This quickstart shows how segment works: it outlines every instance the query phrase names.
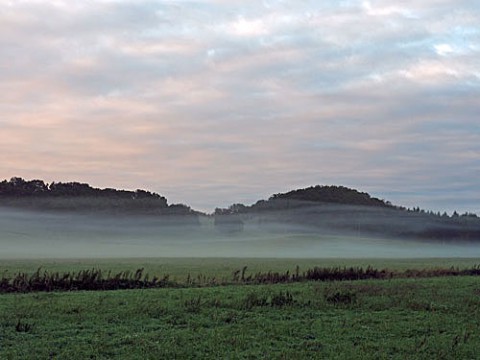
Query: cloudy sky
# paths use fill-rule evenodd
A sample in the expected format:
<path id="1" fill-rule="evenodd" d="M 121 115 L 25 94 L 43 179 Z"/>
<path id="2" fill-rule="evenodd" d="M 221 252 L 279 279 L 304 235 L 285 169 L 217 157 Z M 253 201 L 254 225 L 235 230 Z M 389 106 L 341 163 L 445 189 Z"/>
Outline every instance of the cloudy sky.
<path id="1" fill-rule="evenodd" d="M 478 0 L 373 1 L 231 0 L 180 1 L 114 0 L 61 1 L 57 0 L 0 1 L 0 179 L 17 176 L 55 181 L 83 181 L 98 187 L 145 188 L 163 194 L 173 203 L 182 202 L 204 211 L 238 202 L 249 204 L 274 193 L 317 184 L 334 184 L 352 187 L 398 204 L 436 210 L 480 211 L 480 6 Z"/>

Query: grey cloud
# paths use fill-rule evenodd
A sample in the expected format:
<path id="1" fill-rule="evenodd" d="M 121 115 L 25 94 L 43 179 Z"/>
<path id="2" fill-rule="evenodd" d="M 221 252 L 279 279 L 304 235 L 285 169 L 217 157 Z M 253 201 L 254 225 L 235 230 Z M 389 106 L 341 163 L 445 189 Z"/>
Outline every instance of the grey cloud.
<path id="1" fill-rule="evenodd" d="M 84 181 L 93 180 L 97 186 L 144 187 L 166 194 L 169 198 L 205 209 L 231 202 L 250 202 L 274 192 L 320 183 L 340 184 L 388 195 L 403 205 L 418 201 L 418 206 L 473 208 L 472 199 L 480 198 L 474 179 L 478 178 L 478 118 L 480 30 L 480 7 L 473 1 L 459 1 L 452 12 L 450 1 L 402 2 L 367 2 L 305 1 L 245 1 L 236 4 L 214 0 L 206 2 L 110 1 L 62 2 L 19 2 L 12 8 L 0 4 L 0 44 L 4 55 L 0 62 L 1 91 L 6 95 L 0 105 L 1 153 L 10 153 L 12 145 L 22 149 L 8 158 L 0 158 L 0 174 L 63 180 L 75 176 Z M 62 164 L 63 171 L 54 166 L 55 162 Z"/>

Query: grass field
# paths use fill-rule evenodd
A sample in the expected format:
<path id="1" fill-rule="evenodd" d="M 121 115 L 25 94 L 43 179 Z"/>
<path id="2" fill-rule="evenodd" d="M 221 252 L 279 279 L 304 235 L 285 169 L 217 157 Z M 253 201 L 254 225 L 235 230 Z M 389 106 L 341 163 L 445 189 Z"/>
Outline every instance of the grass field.
<path id="1" fill-rule="evenodd" d="M 260 359 L 476 359 L 480 345 L 480 277 L 442 277 L 437 278 L 347 281 L 341 282 L 309 282 L 269 285 L 233 285 L 196 288 L 14 294 L 0 295 L 0 359 L 182 359 L 203 358 Z M 41 264 L 47 270 L 70 271 L 94 267 L 113 270 L 134 270 L 142 266 L 151 274 L 161 275 L 168 274 L 181 280 L 189 274 L 230 278 L 232 271 L 248 266 L 249 271 L 284 271 L 298 266 L 304 268 L 315 266 L 370 266 L 393 269 L 451 267 L 468 267 L 479 263 L 476 259 L 352 260 L 176 259 L 119 259 L 115 260 L 98 260 L 1 261 L 1 272 L 35 271 Z"/>

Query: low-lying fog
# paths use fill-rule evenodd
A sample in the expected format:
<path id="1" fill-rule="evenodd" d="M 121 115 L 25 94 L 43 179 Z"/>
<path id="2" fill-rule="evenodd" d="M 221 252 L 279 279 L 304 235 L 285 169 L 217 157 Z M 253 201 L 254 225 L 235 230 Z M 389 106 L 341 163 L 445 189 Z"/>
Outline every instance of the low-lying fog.
<path id="1" fill-rule="evenodd" d="M 67 258 L 148 257 L 273 257 L 296 258 L 318 258 L 339 257 L 343 258 L 380 257 L 480 257 L 480 245 L 422 242 L 407 240 L 372 238 L 361 237 L 354 234 L 342 234 L 311 227 L 290 226 L 283 223 L 271 224 L 246 223 L 242 232 L 231 233 L 218 230 L 213 223 L 213 219 L 205 217 L 200 219 L 201 226 L 167 225 L 157 218 L 144 216 L 143 217 L 109 216 L 46 213 L 0 208 L 0 258 Z"/>

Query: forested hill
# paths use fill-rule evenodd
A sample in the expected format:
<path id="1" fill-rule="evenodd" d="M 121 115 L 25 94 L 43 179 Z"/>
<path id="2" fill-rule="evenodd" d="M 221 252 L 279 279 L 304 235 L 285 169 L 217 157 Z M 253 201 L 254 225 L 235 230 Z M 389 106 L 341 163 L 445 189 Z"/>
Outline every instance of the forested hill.
<path id="1" fill-rule="evenodd" d="M 341 186 L 322 186 L 318 185 L 307 188 L 295 190 L 286 193 L 274 194 L 267 202 L 261 201 L 257 202 L 252 208 L 260 208 L 267 203 L 271 203 L 275 206 L 287 201 L 293 204 L 324 203 L 328 203 L 348 205 L 387 207 L 393 207 L 390 203 L 384 201 L 370 196 L 368 193 L 360 192 L 356 190 Z"/>
<path id="2" fill-rule="evenodd" d="M 235 204 L 225 209 L 216 209 L 215 214 L 216 225 L 238 229 L 241 223 L 255 222 L 262 223 L 298 224 L 318 228 L 319 231 L 340 233 L 347 232 L 369 236 L 386 236 L 415 238 L 447 241 L 453 239 L 480 241 L 480 219 L 476 214 L 468 213 L 460 215 L 455 212 L 451 215 L 422 210 L 418 208 L 410 209 L 400 206 L 394 206 L 390 202 L 373 197 L 366 193 L 340 186 L 315 186 L 307 188 L 295 190 L 285 193 L 272 195 L 268 200 L 261 200 L 250 206 Z"/>
<path id="3" fill-rule="evenodd" d="M 347 209 L 341 205 L 361 208 L 388 212 L 393 211 L 398 214 L 406 213 L 422 215 L 445 219 L 464 219 L 480 221 L 480 217 L 473 213 L 466 212 L 461 215 L 455 211 L 451 216 L 444 212 L 443 213 L 423 210 L 418 207 L 410 209 L 403 206 L 394 205 L 389 201 L 372 197 L 368 193 L 341 186 L 316 185 L 307 188 L 294 190 L 284 193 L 280 193 L 270 196 L 268 200 L 260 200 L 249 206 L 242 204 L 234 204 L 227 208 L 217 208 L 214 214 L 232 214 L 253 213 L 266 211 L 285 210 L 299 208 L 333 205 L 340 205 L 339 209 Z"/>
<path id="4" fill-rule="evenodd" d="M 130 191 L 124 190 L 118 190 L 110 188 L 101 189 L 92 187 L 86 183 L 72 182 L 64 183 L 60 182 L 48 184 L 41 180 L 33 180 L 27 181 L 19 177 L 12 177 L 10 181 L 4 180 L 0 183 L 0 197 L 4 198 L 9 197 L 13 198 L 28 197 L 93 197 L 135 199 L 147 198 L 159 200 L 159 204 L 167 207 L 167 199 L 157 194 L 143 190 Z"/>
<path id="5" fill-rule="evenodd" d="M 251 213 L 280 210 L 284 210 L 330 204 L 361 206 L 395 209 L 405 209 L 402 207 L 393 206 L 390 202 L 371 197 L 368 193 L 362 192 L 342 186 L 323 186 L 318 185 L 307 188 L 294 190 L 285 193 L 280 193 L 272 195 L 268 200 L 260 200 L 251 206 L 247 206 L 243 204 L 234 204 L 226 209 L 217 208 L 214 212 L 218 215 L 223 215 L 239 213 Z"/>
<path id="6" fill-rule="evenodd" d="M 0 182 L 0 206 L 5 206 L 37 210 L 68 211 L 84 212 L 89 213 L 96 212 L 113 213 L 163 215 L 198 215 L 189 207 L 182 204 L 175 204 L 169 205 L 166 198 L 158 194 L 143 190 L 128 191 L 109 188 L 101 189 L 93 187 L 85 183 L 73 182 L 53 182 L 49 184 L 41 180 L 25 180 L 19 177 L 13 178 Z"/>

